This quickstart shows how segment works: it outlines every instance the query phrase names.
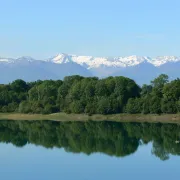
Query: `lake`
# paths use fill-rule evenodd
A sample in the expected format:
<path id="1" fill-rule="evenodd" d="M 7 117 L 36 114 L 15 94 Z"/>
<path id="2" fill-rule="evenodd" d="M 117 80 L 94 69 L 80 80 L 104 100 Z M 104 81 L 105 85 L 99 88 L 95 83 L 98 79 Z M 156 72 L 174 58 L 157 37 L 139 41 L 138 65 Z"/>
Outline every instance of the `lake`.
<path id="1" fill-rule="evenodd" d="M 180 125 L 175 124 L 147 123 L 131 123 L 109 122 L 105 121 L 99 122 L 92 121 L 82 122 L 68 122 L 46 121 L 18 121 L 2 120 L 0 123 L 0 169 L 1 179 L 6 180 L 60 180 L 71 180 L 75 179 L 80 180 L 97 180 L 136 179 L 144 179 L 148 180 L 157 179 L 179 179 L 180 149 Z"/>

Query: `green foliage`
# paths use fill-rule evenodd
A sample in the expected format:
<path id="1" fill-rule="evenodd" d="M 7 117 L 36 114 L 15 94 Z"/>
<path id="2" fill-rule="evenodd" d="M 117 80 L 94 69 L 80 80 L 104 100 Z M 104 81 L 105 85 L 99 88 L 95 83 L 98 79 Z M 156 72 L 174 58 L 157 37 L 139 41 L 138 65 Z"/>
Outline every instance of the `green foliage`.
<path id="1" fill-rule="evenodd" d="M 151 97 L 149 93 L 148 95 L 144 96 L 141 97 L 142 107 L 141 113 L 142 112 L 144 114 L 149 114 L 150 113 L 150 109 L 151 103 L 150 105 Z"/>
<path id="2" fill-rule="evenodd" d="M 160 114 L 161 112 L 161 98 L 160 98 L 156 96 L 152 96 L 150 100 L 150 105 L 149 109 L 151 114 Z"/>
<path id="3" fill-rule="evenodd" d="M 31 108 L 31 104 L 27 101 L 22 101 L 19 105 L 19 112 L 22 113 L 28 113 L 32 112 Z"/>
<path id="4" fill-rule="evenodd" d="M 141 101 L 139 98 L 133 98 L 135 99 L 131 98 L 130 98 L 127 103 L 126 108 L 126 112 L 132 114 L 141 113 L 142 108 Z"/>
<path id="5" fill-rule="evenodd" d="M 176 103 L 173 99 L 168 100 L 167 98 L 163 98 L 161 102 L 161 111 L 164 113 L 177 113 L 178 109 L 177 105 L 177 101 Z"/>
<path id="6" fill-rule="evenodd" d="M 111 107 L 110 102 L 108 98 L 102 97 L 103 98 L 99 99 L 97 106 L 97 113 L 100 114 L 110 114 L 111 112 Z"/>
<path id="7" fill-rule="evenodd" d="M 43 110 L 43 114 L 49 114 L 58 112 L 59 110 L 57 106 L 50 104 L 46 104 Z"/>
<path id="8" fill-rule="evenodd" d="M 70 105 L 71 112 L 78 114 L 85 112 L 84 111 L 84 109 L 83 105 L 81 101 L 77 100 L 78 101 L 73 101 Z"/>
<path id="9" fill-rule="evenodd" d="M 50 80 L 31 82 L 27 83 L 19 79 L 7 85 L 0 85 L 0 112 L 13 112 L 18 111 L 22 113 L 42 113 L 47 114 L 59 112 L 74 113 L 101 114 L 128 113 L 142 113 L 146 114 L 150 113 L 154 114 L 167 113 L 176 113 L 180 112 L 180 107 L 179 103 L 180 99 L 180 78 L 170 82 L 169 83 L 167 75 L 162 74 L 151 82 L 151 85 L 143 85 L 141 89 L 133 80 L 122 76 L 116 77 L 110 77 L 103 79 L 99 79 L 95 77 L 90 77 L 86 78 L 77 75 L 73 76 L 65 77 L 63 81 L 59 80 L 56 81 Z"/>
<path id="10" fill-rule="evenodd" d="M 151 93 L 152 91 L 152 87 L 153 86 L 149 85 L 144 84 L 141 89 L 141 96 L 145 96 Z"/>
<path id="11" fill-rule="evenodd" d="M 156 88 L 161 88 L 168 82 L 168 78 L 169 78 L 166 74 L 162 74 L 156 78 L 152 81 L 151 82 L 153 87 Z"/>
<path id="12" fill-rule="evenodd" d="M 177 110 L 180 114 L 180 100 L 176 102 L 177 108 Z"/>
<path id="13" fill-rule="evenodd" d="M 26 92 L 28 90 L 28 86 L 25 81 L 24 81 L 20 79 L 14 81 L 10 84 L 10 88 L 14 91 L 18 93 L 22 92 Z"/>

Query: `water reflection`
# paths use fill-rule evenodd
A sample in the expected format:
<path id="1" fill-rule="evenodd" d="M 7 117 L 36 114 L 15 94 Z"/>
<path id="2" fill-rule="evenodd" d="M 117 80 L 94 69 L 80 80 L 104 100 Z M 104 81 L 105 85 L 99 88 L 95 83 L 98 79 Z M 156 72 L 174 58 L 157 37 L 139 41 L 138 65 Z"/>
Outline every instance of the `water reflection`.
<path id="1" fill-rule="evenodd" d="M 3 120 L 5 121 L 0 121 L 0 142 L 7 143 L 11 143 L 18 147 L 22 147 L 29 143 L 42 146 L 47 148 L 51 148 L 55 147 L 60 148 L 64 148 L 67 152 L 71 152 L 78 153 L 82 152 L 88 155 L 95 152 L 100 152 L 109 155 L 114 156 L 121 157 L 129 155 L 133 153 L 142 145 L 152 142 L 152 154 L 161 159 L 161 160 L 165 160 L 169 159 L 169 154 L 176 155 L 180 155 L 180 145 L 179 141 L 180 135 L 180 126 L 175 124 L 164 124 L 156 123 L 158 124 L 142 123 L 130 123 L 108 122 L 95 122 L 91 121 L 85 122 L 66 122 L 44 121 L 7 121 Z"/>

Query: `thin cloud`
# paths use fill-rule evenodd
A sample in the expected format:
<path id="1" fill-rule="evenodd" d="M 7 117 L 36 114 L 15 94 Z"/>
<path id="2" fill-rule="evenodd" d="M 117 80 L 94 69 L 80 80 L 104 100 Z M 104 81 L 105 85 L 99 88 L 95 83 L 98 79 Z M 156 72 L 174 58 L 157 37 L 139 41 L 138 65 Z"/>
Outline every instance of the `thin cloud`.
<path id="1" fill-rule="evenodd" d="M 136 39 L 152 39 L 154 40 L 159 39 L 164 39 L 165 37 L 165 35 L 163 34 L 155 34 L 151 33 L 153 34 L 140 34 L 135 36 Z"/>

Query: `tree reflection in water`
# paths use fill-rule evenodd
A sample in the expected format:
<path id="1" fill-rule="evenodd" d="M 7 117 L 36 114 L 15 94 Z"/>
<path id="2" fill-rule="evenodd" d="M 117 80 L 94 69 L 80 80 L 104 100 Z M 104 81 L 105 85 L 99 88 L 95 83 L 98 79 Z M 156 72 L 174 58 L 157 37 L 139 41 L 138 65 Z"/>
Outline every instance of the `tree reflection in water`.
<path id="1" fill-rule="evenodd" d="M 162 160 L 166 160 L 169 158 L 169 154 L 176 155 L 180 155 L 180 144 L 176 142 L 180 141 L 179 140 L 180 126 L 175 124 L 145 123 L 131 123 L 109 122 L 105 121 L 97 122 L 92 121 L 82 122 L 67 122 L 45 121 L 14 121 L 4 120 L 0 122 L 0 142 L 5 143 L 11 143 L 16 146 L 19 147 L 25 146 L 28 143 L 39 145 L 47 148 L 51 148 L 55 147 L 60 148 L 64 148 L 68 152 L 80 153 L 81 152 L 90 155 L 91 153 L 100 152 L 108 155 L 120 157 L 126 156 L 136 152 L 139 146 L 152 142 L 152 154 L 158 157 Z"/>

